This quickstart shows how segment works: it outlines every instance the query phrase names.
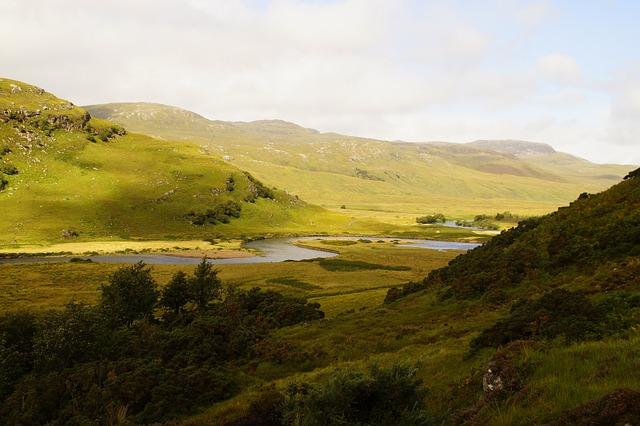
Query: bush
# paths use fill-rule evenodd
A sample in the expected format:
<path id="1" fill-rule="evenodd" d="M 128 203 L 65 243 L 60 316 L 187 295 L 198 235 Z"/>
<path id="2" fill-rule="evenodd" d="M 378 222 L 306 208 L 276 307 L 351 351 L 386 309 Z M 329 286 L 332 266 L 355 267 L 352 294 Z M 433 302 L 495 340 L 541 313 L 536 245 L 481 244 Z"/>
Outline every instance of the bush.
<path id="1" fill-rule="evenodd" d="M 440 213 L 435 213 L 437 214 L 428 215 L 416 218 L 416 222 L 420 224 L 427 224 L 442 223 L 446 222 L 446 218 L 444 215 Z"/>
<path id="2" fill-rule="evenodd" d="M 137 264 L 119 269 L 110 277 L 108 285 L 102 285 L 100 307 L 106 319 L 112 324 L 118 326 L 131 326 L 135 320 L 151 317 L 158 298 L 157 285 L 149 270 L 142 261 Z"/>
<path id="3" fill-rule="evenodd" d="M 290 386 L 285 395 L 284 416 L 285 424 L 316 425 L 337 425 L 341 424 L 358 425 L 424 425 L 432 423 L 424 407 L 424 391 L 421 386 L 421 381 L 416 378 L 416 368 L 406 365 L 395 365 L 388 368 L 371 367 L 367 373 L 350 370 L 336 370 L 328 380 L 320 384 L 304 383 Z"/>
<path id="4" fill-rule="evenodd" d="M 239 390 L 236 375 L 230 368 L 254 359 L 260 348 L 272 329 L 324 317 L 317 304 L 267 291 L 229 289 L 225 298 L 194 311 L 184 311 L 178 316 L 161 322 L 150 317 L 149 311 L 156 303 L 155 283 L 143 263 L 121 268 L 112 275 L 108 286 L 104 286 L 100 305 L 96 307 L 72 303 L 61 310 L 38 314 L 20 313 L 0 315 L 0 424 L 150 424 L 172 420 L 191 413 L 198 408 L 230 397 Z M 209 283 L 215 275 L 202 264 L 201 271 L 186 279 Z M 251 410 L 265 414 L 279 404 L 276 399 L 263 407 L 255 406 Z M 272 356 L 288 348 L 287 357 L 292 354 L 291 345 L 273 346 Z M 173 285 L 184 288 L 185 274 L 175 275 Z"/>
<path id="5" fill-rule="evenodd" d="M 0 173 L 3 173 L 7 175 L 14 175 L 18 174 L 18 170 L 14 165 L 10 164 L 2 164 L 4 165 L 0 165 Z"/>
<path id="6" fill-rule="evenodd" d="M 9 182 L 5 179 L 1 177 L 0 178 L 0 191 L 4 190 L 8 185 Z"/>
<path id="7" fill-rule="evenodd" d="M 509 315 L 484 331 L 470 343 L 472 351 L 485 347 L 497 347 L 516 340 L 537 340 L 561 337 L 570 342 L 609 335 L 625 329 L 636 323 L 638 319 L 636 308 L 640 307 L 640 296 L 631 296 L 623 294 L 614 295 L 595 305 L 582 293 L 569 291 L 564 289 L 555 289 L 546 293 L 538 299 L 521 300 L 513 305 Z"/>
<path id="8" fill-rule="evenodd" d="M 195 225 L 203 225 L 207 223 L 214 224 L 219 222 L 224 223 L 229 223 L 231 219 L 240 217 L 241 205 L 231 200 L 229 200 L 220 204 L 213 209 L 209 209 L 204 213 L 191 212 L 187 214 L 187 218 L 190 219 L 191 223 Z"/>
<path id="9" fill-rule="evenodd" d="M 233 192 L 235 189 L 235 180 L 233 176 L 229 176 L 226 181 L 225 183 L 225 187 L 228 192 Z"/>
<path id="10" fill-rule="evenodd" d="M 249 181 L 249 194 L 245 197 L 245 201 L 253 203 L 258 198 L 275 199 L 275 195 L 273 191 L 262 184 L 259 180 L 255 179 L 252 175 L 247 172 L 243 172 Z"/>

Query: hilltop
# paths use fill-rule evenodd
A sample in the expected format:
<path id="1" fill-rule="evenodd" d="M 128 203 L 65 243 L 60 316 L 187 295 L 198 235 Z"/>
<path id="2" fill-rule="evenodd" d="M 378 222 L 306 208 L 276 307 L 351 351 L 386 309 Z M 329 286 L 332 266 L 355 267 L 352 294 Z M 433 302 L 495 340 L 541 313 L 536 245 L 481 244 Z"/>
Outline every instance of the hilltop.
<path id="1" fill-rule="evenodd" d="M 118 239 L 158 239 L 236 237 L 266 233 L 327 232 L 359 226 L 351 218 L 326 211 L 262 182 L 250 174 L 197 145 L 186 143 L 173 143 L 130 132 L 116 123 L 94 117 L 84 109 L 34 86 L 9 79 L 0 79 L 0 209 L 3 213 L 0 223 L 0 244 L 18 247 L 23 244 L 75 240 Z M 195 122 L 202 117 L 189 113 L 180 115 L 180 123 Z"/>
<path id="2" fill-rule="evenodd" d="M 632 166 L 594 164 L 580 158 L 557 152 L 548 145 L 517 141 L 478 141 L 470 144 L 392 142 L 320 132 L 283 121 L 228 122 L 208 119 L 178 108 L 157 104 L 121 103 L 87 106 L 87 110 L 97 116 L 110 119 L 130 129 L 163 138 L 193 141 L 219 154 L 229 162 L 250 172 L 270 185 L 275 185 L 323 207 L 337 209 L 343 206 L 353 215 L 409 223 L 419 214 L 441 212 L 452 217 L 471 217 L 476 214 L 501 212 L 507 210 L 525 215 L 546 213 L 570 201 L 583 191 L 600 191 L 613 184 L 628 172 Z"/>

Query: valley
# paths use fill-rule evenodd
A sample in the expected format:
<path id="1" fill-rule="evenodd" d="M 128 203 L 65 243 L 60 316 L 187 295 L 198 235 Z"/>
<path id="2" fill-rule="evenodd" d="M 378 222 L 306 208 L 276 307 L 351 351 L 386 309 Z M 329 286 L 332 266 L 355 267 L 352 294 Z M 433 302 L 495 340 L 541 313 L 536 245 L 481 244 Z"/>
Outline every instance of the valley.
<path id="1" fill-rule="evenodd" d="M 566 424 L 576 417 L 591 425 L 603 405 L 609 409 L 608 419 L 622 424 L 640 419 L 637 408 L 640 348 L 640 175 L 635 166 L 594 164 L 542 144 L 519 141 L 478 141 L 466 144 L 388 142 L 313 131 L 284 121 L 234 122 L 211 121 L 191 112 L 155 104 L 106 104 L 81 108 L 24 82 L 0 79 L 0 211 L 0 424 L 139 424 L 248 426 L 368 424 Z"/>

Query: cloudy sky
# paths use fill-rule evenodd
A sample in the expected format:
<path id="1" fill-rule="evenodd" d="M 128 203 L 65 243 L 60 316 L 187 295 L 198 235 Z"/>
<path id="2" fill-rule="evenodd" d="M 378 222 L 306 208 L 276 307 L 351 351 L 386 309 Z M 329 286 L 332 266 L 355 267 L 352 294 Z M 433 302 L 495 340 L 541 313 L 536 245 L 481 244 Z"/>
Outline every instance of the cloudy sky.
<path id="1" fill-rule="evenodd" d="M 317 129 L 392 140 L 461 142 L 492 138 L 523 139 L 551 143 L 554 147 L 599 162 L 640 162 L 640 1 L 631 0 L 533 1 L 517 0 L 453 1 L 369 0 L 0 0 L 0 75 L 35 84 L 77 104 L 125 101 L 150 101 L 180 106 L 211 118 L 226 120 L 284 119 Z"/>

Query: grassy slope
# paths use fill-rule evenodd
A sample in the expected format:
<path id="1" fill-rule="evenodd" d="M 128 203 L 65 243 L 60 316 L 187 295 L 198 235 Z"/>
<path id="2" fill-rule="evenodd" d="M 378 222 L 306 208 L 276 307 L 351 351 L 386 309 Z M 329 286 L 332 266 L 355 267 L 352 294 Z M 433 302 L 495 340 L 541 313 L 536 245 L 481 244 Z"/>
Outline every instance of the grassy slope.
<path id="1" fill-rule="evenodd" d="M 281 191 L 275 191 L 275 200 L 259 198 L 254 204 L 243 201 L 250 191 L 248 180 L 241 170 L 192 144 L 171 143 L 138 134 L 114 135 L 105 142 L 99 139 L 102 130 L 111 128 L 114 124 L 87 116 L 84 110 L 30 85 L 2 78 L 0 85 L 0 147 L 3 152 L 0 165 L 14 165 L 20 173 L 13 175 L 0 174 L 9 184 L 0 194 L 0 245 L 18 246 L 22 244 L 61 241 L 63 229 L 72 229 L 79 232 L 81 240 L 152 238 L 158 239 L 197 238 L 273 233 L 364 231 L 385 233 L 390 228 L 357 220 L 307 204 Z M 184 215 L 192 210 L 202 212 L 227 200 L 234 200 L 242 205 L 241 217 L 228 224 L 209 225 L 202 227 L 191 225 Z M 230 176 L 234 177 L 236 186 L 233 192 L 225 191 L 225 181 Z M 96 134 L 94 143 L 87 139 L 92 132 Z"/>
<path id="2" fill-rule="evenodd" d="M 385 365 L 401 361 L 418 362 L 420 375 L 428 389 L 427 404 L 431 413 L 446 423 L 456 423 L 456 414 L 475 406 L 476 424 L 519 424 L 544 423 L 565 411 L 622 387 L 640 389 L 639 365 L 640 339 L 637 326 L 620 335 L 571 344 L 559 340 L 525 342 L 515 354 L 516 362 L 529 368 L 524 384 L 517 392 L 487 403 L 483 402 L 482 377 L 496 350 L 488 348 L 468 357 L 469 343 L 479 332 L 509 314 L 510 302 L 520 297 L 536 296 L 553 287 L 585 290 L 593 300 L 620 291 L 637 293 L 640 259 L 629 251 L 599 258 L 587 268 L 564 267 L 553 273 L 533 273 L 523 282 L 514 282 L 503 302 L 481 297 L 441 299 L 440 287 L 430 288 L 387 305 L 380 304 L 387 286 L 424 277 L 431 269 L 442 266 L 454 254 L 392 247 L 387 243 L 359 243 L 352 245 L 331 245 L 344 259 L 393 266 L 412 266 L 410 271 L 365 270 L 346 272 L 329 272 L 317 262 L 296 262 L 268 265 L 229 265 L 221 267 L 221 276 L 228 283 L 246 286 L 258 285 L 319 300 L 330 316 L 327 320 L 277 330 L 276 337 L 292 344 L 296 350 L 315 355 L 303 363 L 296 361 L 271 362 L 259 361 L 237 368 L 247 387 L 235 398 L 216 405 L 194 417 L 184 420 L 185 424 L 220 424 L 242 412 L 262 384 L 271 383 L 284 387 L 292 381 L 320 379 L 339 367 L 362 368 L 373 362 Z M 640 196 L 640 179 L 626 181 L 606 192 L 580 201 L 543 220 L 535 232 L 516 238 L 515 248 L 522 240 L 541 249 L 553 238 L 562 234 L 557 227 L 573 221 L 572 230 L 582 239 L 584 231 L 598 239 L 603 235 L 623 237 L 637 232 L 636 218 Z M 5 296 L 4 306 L 49 306 L 66 302 L 61 298 L 47 300 L 49 294 L 74 295 L 88 301 L 94 300 L 99 283 L 113 265 L 4 266 L 0 281 Z M 160 281 L 165 282 L 176 267 L 159 266 L 154 270 Z M 470 254 L 458 258 L 457 264 L 469 263 L 469 267 L 486 270 L 486 264 L 465 261 L 474 257 Z M 491 255 L 498 258 L 506 255 L 508 249 L 500 249 Z M 327 245 L 321 242 L 304 242 L 313 245 Z"/>
<path id="3" fill-rule="evenodd" d="M 502 153 L 471 145 L 445 144 L 418 144 L 396 143 L 318 132 L 281 121 L 262 121 L 247 123 L 212 121 L 190 112 L 157 104 L 108 104 L 86 107 L 97 116 L 107 117 L 132 129 L 165 138 L 196 141 L 267 182 L 299 195 L 306 200 L 334 210 L 345 204 L 348 211 L 358 217 L 382 217 L 386 221 L 404 224 L 411 222 L 418 215 L 438 211 L 457 217 L 508 210 L 527 215 L 545 213 L 573 199 L 582 191 L 599 191 L 616 182 L 630 167 L 610 165 L 596 165 L 569 155 L 553 152 L 522 156 L 507 152 Z M 356 176 L 356 169 L 365 170 L 374 180 Z"/>
<path id="4" fill-rule="evenodd" d="M 477 334 L 508 314 L 512 302 L 523 297 L 536 297 L 553 288 L 564 288 L 574 291 L 584 291 L 591 300 L 597 301 L 618 293 L 639 294 L 640 250 L 638 211 L 640 200 L 640 177 L 626 181 L 601 194 L 577 201 L 571 206 L 544 218 L 533 231 L 512 230 L 504 234 L 499 245 L 486 245 L 476 251 L 490 253 L 495 263 L 479 262 L 477 253 L 472 252 L 457 258 L 450 278 L 393 303 L 364 310 L 355 312 L 334 317 L 328 320 L 279 330 L 277 336 L 304 351 L 320 355 L 309 365 L 260 363 L 252 377 L 284 387 L 292 381 L 315 380 L 339 367 L 362 368 L 373 362 L 384 365 L 401 361 L 418 362 L 422 378 L 428 390 L 427 403 L 431 412 L 446 424 L 473 419 L 474 424 L 541 424 L 556 418 L 564 411 L 592 401 L 620 388 L 640 389 L 640 377 L 636 374 L 640 366 L 640 326 L 638 315 L 627 312 L 635 321 L 627 331 L 606 337 L 570 344 L 561 339 L 526 341 L 510 349 L 515 364 L 523 375 L 523 383 L 516 390 L 494 400 L 482 395 L 482 377 L 496 349 L 486 348 L 470 356 L 469 344 Z M 471 276 L 498 266 L 501 258 L 508 258 L 525 243 L 542 254 L 521 280 L 510 280 L 502 300 L 490 297 L 491 284 L 474 296 L 444 297 L 442 291 L 456 285 L 456 271 L 464 270 Z M 246 408 L 254 392 L 251 387 L 238 397 L 215 406 L 206 412 L 185 422 L 191 424 L 229 420 Z M 554 249 L 554 238 L 568 237 L 562 249 L 573 250 L 572 240 L 578 241 L 584 254 L 573 256 L 569 263 L 555 264 L 557 257 L 546 255 Z M 566 224 L 572 229 L 561 231 Z"/>

